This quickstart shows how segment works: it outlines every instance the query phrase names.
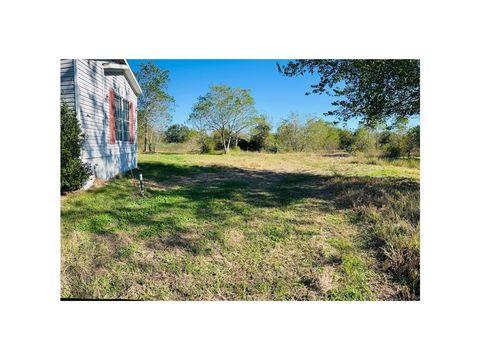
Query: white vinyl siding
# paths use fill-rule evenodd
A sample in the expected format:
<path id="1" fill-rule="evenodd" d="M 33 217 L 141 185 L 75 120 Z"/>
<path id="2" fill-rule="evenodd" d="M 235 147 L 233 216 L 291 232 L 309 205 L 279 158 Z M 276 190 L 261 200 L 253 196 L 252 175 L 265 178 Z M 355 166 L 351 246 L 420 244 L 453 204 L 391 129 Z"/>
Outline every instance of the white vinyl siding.
<path id="1" fill-rule="evenodd" d="M 61 59 L 60 64 L 60 81 L 61 97 L 61 101 L 65 102 L 73 110 L 75 110 L 75 95 L 74 72 L 74 61 L 71 59 Z"/>
<path id="2" fill-rule="evenodd" d="M 125 132 L 123 124 L 121 136 L 116 135 L 117 140 L 122 139 L 122 141 L 117 141 L 113 144 L 110 143 L 109 117 L 109 102 L 108 97 L 109 91 L 113 90 L 115 94 L 127 102 L 126 111 L 126 116 L 130 116 L 129 107 L 131 102 L 136 109 L 137 97 L 123 74 L 114 74 L 106 73 L 102 66 L 105 60 L 97 60 L 77 59 L 77 65 L 78 115 L 85 137 L 85 141 L 82 156 L 84 160 L 96 166 L 95 171 L 97 177 L 107 179 L 115 175 L 119 172 L 123 172 L 135 167 L 137 163 L 137 145 L 135 140 L 133 144 L 129 141 L 130 125 L 126 126 Z M 134 130 L 137 127 L 134 117 Z"/>

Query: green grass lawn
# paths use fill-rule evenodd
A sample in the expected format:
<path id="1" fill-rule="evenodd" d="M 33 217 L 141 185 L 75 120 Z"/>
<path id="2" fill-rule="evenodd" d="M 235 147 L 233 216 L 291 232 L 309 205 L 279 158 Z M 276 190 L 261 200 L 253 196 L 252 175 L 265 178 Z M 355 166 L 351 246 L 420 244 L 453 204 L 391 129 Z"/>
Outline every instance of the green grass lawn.
<path id="1" fill-rule="evenodd" d="M 139 155 L 139 170 L 147 182 L 145 198 L 139 196 L 138 185 L 128 174 L 86 191 L 70 194 L 62 198 L 61 217 L 62 234 L 61 245 L 61 297 L 66 298 L 201 300 L 348 300 L 419 299 L 419 160 L 393 162 L 356 157 L 348 158 L 325 157 L 315 154 L 273 154 L 239 153 L 228 155 L 169 154 Z"/>

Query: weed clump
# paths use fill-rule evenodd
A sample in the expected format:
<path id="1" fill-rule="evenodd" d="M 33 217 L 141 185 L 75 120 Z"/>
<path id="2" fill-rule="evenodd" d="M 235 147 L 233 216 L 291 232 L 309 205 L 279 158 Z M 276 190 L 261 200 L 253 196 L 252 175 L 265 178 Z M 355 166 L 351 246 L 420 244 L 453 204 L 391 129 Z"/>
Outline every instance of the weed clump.
<path id="1" fill-rule="evenodd" d="M 401 289 L 399 296 L 406 300 L 414 300 L 419 298 L 420 294 L 420 228 L 419 185 L 415 182 L 399 179 L 352 178 L 333 181 L 332 186 L 336 191 L 341 201 L 353 210 L 352 220 L 363 227 L 362 235 L 365 247 L 375 249 L 383 269 L 388 272 L 399 285 Z"/>

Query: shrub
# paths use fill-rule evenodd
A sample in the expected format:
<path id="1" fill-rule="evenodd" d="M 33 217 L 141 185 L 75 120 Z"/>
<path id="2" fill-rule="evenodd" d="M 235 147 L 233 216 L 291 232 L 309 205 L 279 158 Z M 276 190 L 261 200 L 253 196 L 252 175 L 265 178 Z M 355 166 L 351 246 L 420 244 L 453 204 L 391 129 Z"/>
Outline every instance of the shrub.
<path id="1" fill-rule="evenodd" d="M 304 124 L 301 123 L 299 115 L 296 113 L 291 113 L 288 118 L 283 120 L 281 124 L 277 130 L 277 136 L 278 146 L 279 150 L 286 152 L 292 151 L 295 152 L 299 152 L 304 151 L 307 142 L 306 135 L 306 130 Z"/>
<path id="2" fill-rule="evenodd" d="M 62 103 L 61 108 L 61 193 L 76 190 L 82 187 L 85 182 L 92 174 L 92 170 L 90 165 L 81 161 L 80 157 L 82 148 L 84 141 L 84 135 L 81 131 L 80 126 L 76 117 L 76 113 L 69 108 L 65 103 Z"/>
<path id="3" fill-rule="evenodd" d="M 257 118 L 255 127 L 253 128 L 253 132 L 250 141 L 249 146 L 249 150 L 256 151 L 260 151 L 268 149 L 269 145 L 270 132 L 272 127 L 268 122 L 265 116 L 261 116 Z"/>
<path id="4" fill-rule="evenodd" d="M 324 120 L 316 118 L 312 118 L 307 121 L 305 127 L 307 142 L 306 149 L 310 151 L 321 152 L 327 152 L 339 149 L 340 139 L 338 132 L 338 129 L 336 128 L 330 123 Z"/>
<path id="5" fill-rule="evenodd" d="M 420 125 L 418 125 L 408 130 L 406 136 L 406 152 L 409 157 L 413 155 L 415 155 L 419 156 L 420 154 Z"/>
<path id="6" fill-rule="evenodd" d="M 194 135 L 192 130 L 191 130 L 186 126 L 185 125 L 173 124 L 166 130 L 165 137 L 166 142 L 171 143 L 184 143 L 186 142 Z"/>
<path id="7" fill-rule="evenodd" d="M 374 149 L 375 145 L 375 140 L 373 135 L 369 129 L 365 127 L 360 127 L 353 133 L 353 139 L 352 152 L 368 153 Z"/>
<path id="8" fill-rule="evenodd" d="M 407 151 L 406 142 L 406 138 L 404 134 L 398 133 L 392 133 L 388 136 L 387 140 L 383 140 L 384 144 L 383 146 L 384 152 L 384 156 L 390 158 L 399 158 L 405 155 Z"/>
<path id="9" fill-rule="evenodd" d="M 352 152 L 353 142 L 354 144 L 353 136 L 352 132 L 350 130 L 346 129 L 340 129 L 338 130 L 339 140 L 339 147 L 340 149 L 348 152 Z"/>
<path id="10" fill-rule="evenodd" d="M 404 155 L 404 150 L 400 144 L 387 144 L 385 148 L 384 155 L 389 158 L 399 158 Z"/>
<path id="11" fill-rule="evenodd" d="M 352 152 L 353 144 L 353 135 L 351 131 L 347 129 L 338 129 L 339 145 L 340 149 L 348 152 Z"/>
<path id="12" fill-rule="evenodd" d="M 243 138 L 239 138 L 238 142 L 238 146 L 241 150 L 246 151 L 250 150 L 250 142 L 247 140 Z"/>
<path id="13" fill-rule="evenodd" d="M 268 152 L 273 153 L 278 153 L 278 146 L 276 144 L 272 144 L 272 146 L 271 144 L 267 150 Z"/>
<path id="14" fill-rule="evenodd" d="M 409 129 L 394 132 L 386 131 L 379 135 L 379 143 L 384 152 L 384 156 L 390 158 L 398 158 L 408 156 L 409 158 L 413 156 L 420 156 L 420 125 Z"/>
<path id="15" fill-rule="evenodd" d="M 201 154 L 202 153 L 210 153 L 214 150 L 215 146 L 215 141 L 210 137 L 206 134 L 201 134 L 203 135 L 200 135 L 198 140 Z"/>

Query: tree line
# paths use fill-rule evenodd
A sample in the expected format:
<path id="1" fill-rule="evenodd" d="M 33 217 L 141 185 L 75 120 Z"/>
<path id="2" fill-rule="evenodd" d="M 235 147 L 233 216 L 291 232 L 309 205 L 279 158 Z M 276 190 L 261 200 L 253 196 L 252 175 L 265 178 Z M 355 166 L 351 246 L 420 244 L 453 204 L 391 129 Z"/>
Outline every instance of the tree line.
<path id="1" fill-rule="evenodd" d="M 292 151 L 309 151 L 324 152 L 342 150 L 350 153 L 375 151 L 381 151 L 385 156 L 396 157 L 418 155 L 420 143 L 420 127 L 407 128 L 408 119 L 420 114 L 420 60 L 401 60 L 294 60 L 283 66 L 277 64 L 278 70 L 284 77 L 301 76 L 306 73 L 319 74 L 319 82 L 312 85 L 305 95 L 326 93 L 333 96 L 332 109 L 323 115 L 334 117 L 334 122 L 328 122 L 321 118 L 310 116 L 302 120 L 297 113 L 292 113 L 282 121 L 274 133 L 266 115 L 257 114 L 254 100 L 249 90 L 220 84 L 210 86 L 206 94 L 199 96 L 185 125 L 168 126 L 175 101 L 167 92 L 169 70 L 161 70 L 151 61 L 141 64 L 136 74 L 143 91 L 138 107 L 138 145 L 143 152 L 155 151 L 155 144 L 161 141 L 182 143 L 195 138 L 202 152 L 221 150 L 227 154 L 232 148 L 253 151 L 287 152 Z M 354 131 L 338 126 L 346 123 L 353 118 L 359 121 L 359 128 Z"/>
<path id="2" fill-rule="evenodd" d="M 163 138 L 166 143 L 182 143 L 193 142 L 197 144 L 200 152 L 209 153 L 216 151 L 225 151 L 225 138 L 235 143 L 231 148 L 245 151 L 278 152 L 306 152 L 329 153 L 341 151 L 351 154 L 373 154 L 391 158 L 408 157 L 418 157 L 420 153 L 420 126 L 389 129 L 372 129 L 363 125 L 355 130 L 340 127 L 319 117 L 307 116 L 302 119 L 298 113 L 292 113 L 284 119 L 275 131 L 265 115 L 257 116 L 247 130 L 239 134 L 231 133 L 227 130 L 222 133 L 218 130 L 207 132 L 191 128 L 185 125 L 174 124 L 168 127 Z"/>

